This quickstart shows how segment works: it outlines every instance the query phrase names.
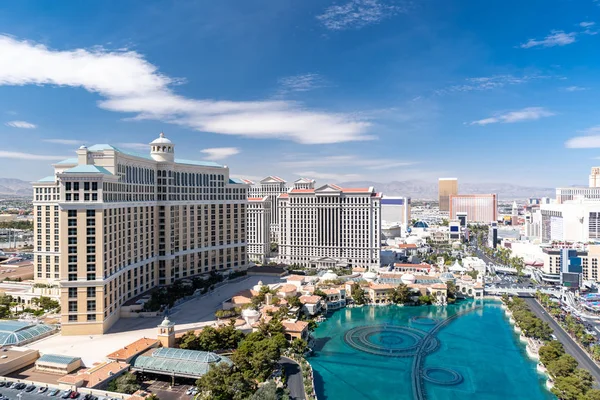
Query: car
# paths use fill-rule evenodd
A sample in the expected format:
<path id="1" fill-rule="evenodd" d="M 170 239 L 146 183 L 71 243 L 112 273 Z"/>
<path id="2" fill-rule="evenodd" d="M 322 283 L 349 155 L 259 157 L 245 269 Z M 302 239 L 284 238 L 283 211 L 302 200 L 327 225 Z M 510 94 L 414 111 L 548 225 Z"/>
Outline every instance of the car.
<path id="1" fill-rule="evenodd" d="M 90 400 L 92 399 L 92 395 L 88 393 L 89 394 L 85 394 L 83 398 L 83 400 Z"/>
<path id="2" fill-rule="evenodd" d="M 38 392 L 39 393 L 43 393 L 47 391 L 48 389 L 48 387 L 42 386 L 38 389 L 37 393 Z"/>
<path id="3" fill-rule="evenodd" d="M 70 394 L 69 398 L 74 399 L 78 398 L 80 394 L 78 393 L 80 392 L 74 391 Z"/>
<path id="4" fill-rule="evenodd" d="M 55 389 L 51 389 L 48 393 L 48 397 L 56 396 L 59 392 L 59 389 L 53 388 Z"/>
<path id="5" fill-rule="evenodd" d="M 191 387 L 186 391 L 186 395 L 191 395 L 193 390 L 193 387 Z"/>
<path id="6" fill-rule="evenodd" d="M 21 390 L 26 388 L 28 386 L 24 383 L 19 383 L 16 388 L 17 390 Z"/>
<path id="7" fill-rule="evenodd" d="M 4 387 L 5 386 L 7 382 L 1 381 L 0 382 L 0 387 Z"/>
<path id="8" fill-rule="evenodd" d="M 14 382 L 8 387 L 11 389 L 16 389 L 16 388 L 19 384 L 18 382 Z"/>
<path id="9" fill-rule="evenodd" d="M 68 389 L 67 389 L 62 392 L 61 393 L 61 398 L 65 399 L 69 398 L 72 392 L 72 390 Z"/>
<path id="10" fill-rule="evenodd" d="M 28 385 L 30 386 L 26 386 L 25 391 L 27 392 L 31 392 L 36 389 L 36 386 L 32 385 Z"/>

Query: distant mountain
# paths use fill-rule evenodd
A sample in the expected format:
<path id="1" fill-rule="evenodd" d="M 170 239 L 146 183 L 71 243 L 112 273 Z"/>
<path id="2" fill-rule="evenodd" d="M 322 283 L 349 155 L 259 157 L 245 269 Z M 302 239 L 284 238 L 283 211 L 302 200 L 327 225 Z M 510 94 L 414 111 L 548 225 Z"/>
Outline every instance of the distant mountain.
<path id="1" fill-rule="evenodd" d="M 337 185 L 348 187 L 364 187 L 373 186 L 379 192 L 393 196 L 405 196 L 410 197 L 415 200 L 437 200 L 438 196 L 438 187 L 437 182 L 429 182 L 417 180 L 409 180 L 405 181 L 395 181 L 387 183 L 368 181 L 345 182 Z M 505 183 L 463 183 L 459 181 L 459 193 L 464 194 L 474 194 L 497 193 L 499 201 L 525 199 L 531 197 L 555 197 L 555 188 L 546 188 L 523 186 Z"/>
<path id="2" fill-rule="evenodd" d="M 30 182 L 12 178 L 0 178 L 0 196 L 5 196 L 9 195 L 11 196 L 28 197 L 32 197 L 33 193 L 33 190 Z"/>

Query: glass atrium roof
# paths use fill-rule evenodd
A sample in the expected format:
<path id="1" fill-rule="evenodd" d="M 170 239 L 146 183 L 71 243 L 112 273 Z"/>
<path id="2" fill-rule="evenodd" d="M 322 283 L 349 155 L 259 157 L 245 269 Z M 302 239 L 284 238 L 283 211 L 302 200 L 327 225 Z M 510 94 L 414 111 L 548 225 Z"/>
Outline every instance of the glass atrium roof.
<path id="1" fill-rule="evenodd" d="M 140 370 L 171 375 L 191 377 L 199 377 L 206 373 L 209 369 L 211 364 L 216 363 L 224 362 L 231 365 L 233 363 L 228 358 L 219 356 L 216 353 L 170 348 L 160 348 L 153 351 L 151 356 L 142 355 L 137 357 L 133 364 L 134 368 Z"/>
<path id="2" fill-rule="evenodd" d="M 40 337 L 57 329 L 54 325 L 34 324 L 26 322 L 7 320 L 0 320 L 0 346 L 19 345 L 25 342 L 30 342 Z"/>

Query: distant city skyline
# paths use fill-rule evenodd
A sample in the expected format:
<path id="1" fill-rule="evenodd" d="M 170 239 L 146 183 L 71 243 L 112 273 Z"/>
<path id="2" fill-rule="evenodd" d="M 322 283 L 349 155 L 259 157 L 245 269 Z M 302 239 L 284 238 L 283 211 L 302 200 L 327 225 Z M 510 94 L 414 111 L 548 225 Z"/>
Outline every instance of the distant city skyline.
<path id="1" fill-rule="evenodd" d="M 145 140 L 163 131 L 176 143 L 178 154 L 187 159 L 213 160 L 230 167 L 233 175 L 255 180 L 275 173 L 290 181 L 305 176 L 321 182 L 435 180 L 449 175 L 471 183 L 497 182 L 539 187 L 585 185 L 590 168 L 600 165 L 600 124 L 596 110 L 600 80 L 596 73 L 599 39 L 598 2 L 552 0 L 467 2 L 412 2 L 403 0 L 277 1 L 170 3 L 158 1 L 98 4 L 68 0 L 47 5 L 34 1 L 14 2 L 0 11 L 0 135 L 5 139 L 0 155 L 0 176 L 33 181 L 51 173 L 50 163 L 72 156 L 80 144 L 108 143 L 141 153 L 149 152 Z"/>

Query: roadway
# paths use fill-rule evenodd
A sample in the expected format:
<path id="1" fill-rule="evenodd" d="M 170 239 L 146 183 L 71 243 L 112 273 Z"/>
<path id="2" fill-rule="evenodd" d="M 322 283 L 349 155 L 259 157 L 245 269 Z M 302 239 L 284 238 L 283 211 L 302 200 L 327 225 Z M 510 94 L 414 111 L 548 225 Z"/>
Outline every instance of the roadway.
<path id="1" fill-rule="evenodd" d="M 544 321 L 548 323 L 553 330 L 556 337 L 563 345 L 566 352 L 574 357 L 577 361 L 580 367 L 590 372 L 596 381 L 595 386 L 600 386 L 600 367 L 590 359 L 586 352 L 579 347 L 579 346 L 569 335 L 552 317 L 548 315 L 538 302 L 533 298 L 524 298 L 525 301 L 529 306 L 533 313 Z"/>
<path id="2" fill-rule="evenodd" d="M 285 357 L 281 357 L 279 363 L 284 369 L 285 373 L 287 376 L 287 386 L 290 392 L 290 400 L 305 400 L 305 393 L 304 389 L 303 378 L 300 366 L 293 360 L 289 358 Z"/>

